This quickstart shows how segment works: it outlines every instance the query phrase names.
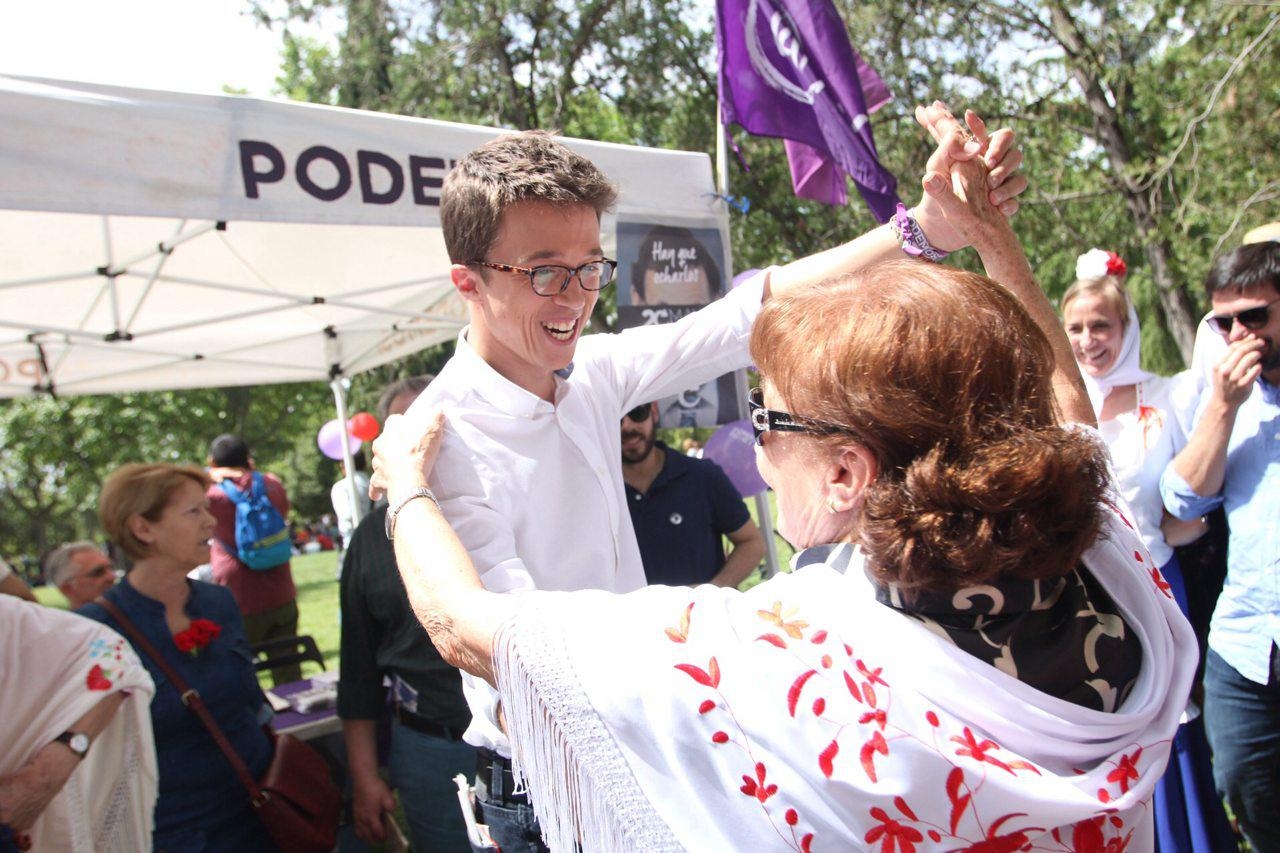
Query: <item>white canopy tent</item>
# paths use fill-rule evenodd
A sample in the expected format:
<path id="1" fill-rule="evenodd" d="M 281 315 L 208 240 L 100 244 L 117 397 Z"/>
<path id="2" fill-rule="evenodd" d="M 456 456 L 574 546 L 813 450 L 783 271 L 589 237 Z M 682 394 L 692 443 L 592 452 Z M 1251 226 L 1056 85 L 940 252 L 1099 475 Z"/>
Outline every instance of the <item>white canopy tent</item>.
<path id="1" fill-rule="evenodd" d="M 0 75 L 0 397 L 39 393 L 98 393 L 333 379 L 362 371 L 455 336 L 466 316 L 447 279 L 448 262 L 439 228 L 438 193 L 448 165 L 500 130 L 312 105 L 228 96 L 186 95 Z M 618 216 L 697 227 L 726 227 L 724 205 L 716 200 L 710 161 L 705 155 L 566 139 L 622 187 Z M 612 242 L 613 221 L 603 225 L 606 243 Z"/>
<path id="2" fill-rule="evenodd" d="M 456 336 L 467 314 L 451 287 L 438 213 L 440 183 L 453 161 L 502 131 L 439 121 L 237 96 L 201 96 L 0 75 L 0 398 L 43 393 L 78 394 L 328 380 L 345 422 L 344 378 Z M 622 190 L 616 217 L 728 231 L 725 206 L 716 199 L 710 159 L 701 154 L 565 139 L 566 143 L 595 162 Z M 613 246 L 615 217 L 602 223 L 605 247 Z"/>

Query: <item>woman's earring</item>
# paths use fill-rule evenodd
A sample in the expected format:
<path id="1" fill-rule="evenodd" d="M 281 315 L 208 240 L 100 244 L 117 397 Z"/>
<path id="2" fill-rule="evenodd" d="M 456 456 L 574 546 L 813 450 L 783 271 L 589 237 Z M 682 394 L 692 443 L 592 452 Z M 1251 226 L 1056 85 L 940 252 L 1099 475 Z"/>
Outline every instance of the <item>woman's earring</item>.
<path id="1" fill-rule="evenodd" d="M 826 506 L 830 514 L 837 514 L 839 510 L 837 509 L 835 499 L 833 498 L 829 498 L 826 503 Z"/>

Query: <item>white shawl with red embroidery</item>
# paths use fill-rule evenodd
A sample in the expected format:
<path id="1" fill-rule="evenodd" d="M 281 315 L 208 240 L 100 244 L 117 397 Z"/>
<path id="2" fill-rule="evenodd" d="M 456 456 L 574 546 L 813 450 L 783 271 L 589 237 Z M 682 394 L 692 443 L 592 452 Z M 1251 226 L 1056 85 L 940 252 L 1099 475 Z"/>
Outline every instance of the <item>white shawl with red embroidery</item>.
<path id="1" fill-rule="evenodd" d="M 597 593 L 536 593 L 500 634 L 494 659 L 518 769 L 526 779 L 546 839 L 553 850 L 789 850 L 1150 850 L 1150 799 L 1188 694 L 1196 659 L 1194 638 L 1137 536 L 1122 516 L 1110 513 L 1104 534 L 1083 561 L 1116 601 L 1143 648 L 1142 670 L 1126 703 L 1115 713 L 1095 711 L 1048 696 L 971 657 L 918 623 L 877 603 L 857 557 L 844 575 L 820 564 L 768 581 L 744 594 L 707 586 L 695 589 L 652 587 L 623 597 Z"/>
<path id="2" fill-rule="evenodd" d="M 151 849 L 154 807 L 158 788 L 157 769 L 150 715 L 153 681 L 126 640 L 106 626 L 77 615 L 0 595 L 0 649 L 4 662 L 4 688 L 0 692 L 0 775 L 16 772 L 107 695 L 123 691 L 127 696 L 108 725 L 94 740 L 87 755 L 29 831 L 35 850 L 133 853 Z"/>

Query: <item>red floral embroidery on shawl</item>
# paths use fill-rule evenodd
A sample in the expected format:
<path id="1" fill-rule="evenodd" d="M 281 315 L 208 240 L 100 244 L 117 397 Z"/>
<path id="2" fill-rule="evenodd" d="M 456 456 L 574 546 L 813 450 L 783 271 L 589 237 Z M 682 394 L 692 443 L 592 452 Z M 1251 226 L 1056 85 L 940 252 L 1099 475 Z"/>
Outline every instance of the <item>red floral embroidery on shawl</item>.
<path id="1" fill-rule="evenodd" d="M 1104 835 L 1104 831 L 1111 833 L 1124 828 L 1123 820 L 1113 815 L 1101 815 L 1074 825 L 1070 842 L 1064 840 L 1059 830 L 1055 829 L 1051 832 L 1052 838 L 1074 853 L 1123 853 L 1127 850 L 1132 839 L 1133 829 L 1122 835 L 1116 834 Z"/>
<path id="2" fill-rule="evenodd" d="M 1069 843 L 1056 828 L 1047 837 L 1043 827 L 1012 825 L 1026 814 L 1013 813 L 989 817 L 980 816 L 974 806 L 974 794 L 982 786 L 988 766 L 1016 776 L 1020 771 L 1041 775 L 1039 769 L 1028 762 L 1003 755 L 999 744 L 965 726 L 953 734 L 936 711 L 928 708 L 922 716 L 936 733 L 934 750 L 953 765 L 943 784 L 950 807 L 947 827 L 920 818 L 904 796 L 893 797 L 896 816 L 877 804 L 868 813 L 875 822 L 863 839 L 884 853 L 913 853 L 926 837 L 937 846 L 951 839 L 948 849 L 986 853 L 1007 853 L 1027 849 L 1120 852 L 1126 849 L 1132 834 L 1119 815 L 1105 813 L 1075 825 Z M 853 648 L 822 630 L 815 630 L 804 647 L 790 648 L 790 641 L 804 641 L 809 624 L 794 617 L 799 610 L 776 601 L 771 609 L 756 612 L 771 628 L 756 639 L 792 657 L 801 667 L 785 695 L 789 715 L 796 719 L 809 710 L 819 720 L 828 707 L 827 690 L 842 683 L 852 701 L 865 709 L 850 718 L 839 712 L 830 721 L 835 735 L 815 758 L 825 778 L 836 777 L 842 741 L 859 740 L 859 767 L 873 784 L 879 784 L 876 759 L 890 757 L 894 739 L 920 737 L 894 723 L 891 705 L 892 689 L 884 669 L 855 656 Z M 712 727 L 711 743 L 739 747 L 749 763 L 750 772 L 741 773 L 740 793 L 758 803 L 762 816 L 791 849 L 808 853 L 816 834 L 804 831 L 804 813 L 769 776 L 766 763 L 753 757 L 753 741 L 735 720 L 729 700 L 720 692 L 721 670 L 714 655 L 705 664 L 682 662 L 674 665 L 700 687 L 714 692 L 713 696 L 700 696 L 691 708 Z M 1141 746 L 1116 762 L 1106 778 L 1115 793 L 1099 788 L 1098 799 L 1103 804 L 1128 791 L 1131 783 L 1140 778 Z M 845 653 L 838 682 L 806 661 L 813 655 L 800 650 L 824 645 L 831 639 Z M 676 628 L 666 628 L 666 636 L 675 644 L 689 641 L 694 606 L 686 607 Z M 837 665 L 828 653 L 817 658 L 827 668 Z M 956 760 L 972 762 L 973 780 Z M 1046 848 L 1034 842 L 1051 840 L 1060 846 Z M 807 706 L 802 702 L 807 692 L 814 697 Z"/>
<path id="3" fill-rule="evenodd" d="M 1105 778 L 1108 783 L 1117 787 L 1119 794 L 1127 793 L 1130 787 L 1130 783 L 1139 779 L 1140 775 L 1138 764 L 1144 749 L 1139 745 L 1133 752 L 1122 756 Z M 1111 801 L 1115 795 L 1107 788 L 1100 788 L 1097 794 L 1098 799 L 1102 802 L 1106 803 Z"/>
<path id="4" fill-rule="evenodd" d="M 873 807 L 870 811 L 871 816 L 881 823 L 866 833 L 865 841 L 871 844 L 880 841 L 880 853 L 893 853 L 898 850 L 904 853 L 915 853 L 915 843 L 925 840 L 923 834 L 914 828 L 903 824 L 892 817 L 880 807 Z M 905 804 L 900 797 L 895 800 L 900 809 Z M 914 815 L 907 815 L 914 821 Z"/>
<path id="5" fill-rule="evenodd" d="M 777 792 L 777 784 L 766 784 L 766 768 L 763 762 L 757 762 L 755 766 L 755 777 L 745 775 L 741 776 L 744 782 L 740 789 L 744 795 L 756 797 L 761 803 L 765 802 Z"/>

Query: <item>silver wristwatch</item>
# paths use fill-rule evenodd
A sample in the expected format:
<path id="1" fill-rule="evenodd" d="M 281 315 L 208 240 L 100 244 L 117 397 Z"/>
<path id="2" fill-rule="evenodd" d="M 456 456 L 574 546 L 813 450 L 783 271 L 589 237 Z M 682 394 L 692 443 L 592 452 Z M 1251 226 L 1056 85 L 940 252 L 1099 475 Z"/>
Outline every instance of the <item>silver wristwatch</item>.
<path id="1" fill-rule="evenodd" d="M 63 743 L 82 760 L 86 757 L 91 741 L 88 735 L 80 732 L 66 731 L 56 737 L 54 741 Z"/>
<path id="2" fill-rule="evenodd" d="M 385 532 L 388 539 L 393 541 L 396 518 L 404 507 L 410 502 L 419 498 L 426 498 L 430 500 L 439 508 L 439 502 L 430 488 L 426 487 L 419 487 L 408 493 L 389 509 L 385 517 Z"/>

